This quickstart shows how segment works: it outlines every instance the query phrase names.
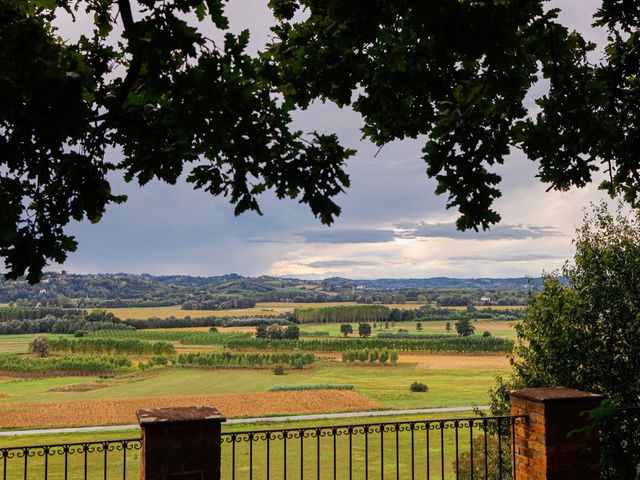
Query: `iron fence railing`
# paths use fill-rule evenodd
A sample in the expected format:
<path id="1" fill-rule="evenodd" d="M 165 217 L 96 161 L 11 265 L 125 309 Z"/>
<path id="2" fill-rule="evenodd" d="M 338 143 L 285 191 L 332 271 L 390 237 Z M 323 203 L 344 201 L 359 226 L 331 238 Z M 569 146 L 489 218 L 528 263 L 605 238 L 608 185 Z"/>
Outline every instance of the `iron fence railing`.
<path id="1" fill-rule="evenodd" d="M 526 416 L 493 416 L 484 417 L 366 423 L 362 424 L 321 426 L 225 432 L 221 433 L 221 478 L 226 480 L 321 479 L 375 479 L 390 480 L 411 479 L 512 480 L 514 451 L 511 437 L 518 423 L 526 422 Z M 140 478 L 141 439 L 124 439 L 51 445 L 25 446 L 0 448 L 0 465 L 3 480 L 124 480 Z"/>
<path id="2" fill-rule="evenodd" d="M 128 479 L 139 478 L 139 451 L 141 447 L 141 439 L 114 440 L 48 445 L 27 446 L 0 448 L 0 466 L 3 480 L 27 480 L 36 479 L 53 480 L 60 479 L 69 480 Z"/>
<path id="3" fill-rule="evenodd" d="M 223 433 L 222 478 L 231 480 L 276 479 L 383 479 L 433 479 L 506 480 L 512 478 L 513 445 L 510 439 L 517 423 L 527 421 L 525 416 L 494 416 L 466 418 L 374 423 L 352 425 L 275 429 Z"/>

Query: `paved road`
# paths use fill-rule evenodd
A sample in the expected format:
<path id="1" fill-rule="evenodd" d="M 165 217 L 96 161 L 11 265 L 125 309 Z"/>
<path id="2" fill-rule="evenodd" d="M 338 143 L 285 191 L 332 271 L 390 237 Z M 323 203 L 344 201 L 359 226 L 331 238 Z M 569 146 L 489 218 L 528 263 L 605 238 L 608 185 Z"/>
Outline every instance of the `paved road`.
<path id="1" fill-rule="evenodd" d="M 234 419 L 227 420 L 226 425 L 261 423 L 266 423 L 313 420 L 336 419 L 354 418 L 380 416 L 413 415 L 439 413 L 450 413 L 470 411 L 475 409 L 480 410 L 488 410 L 489 406 L 479 406 L 477 407 L 453 407 L 397 410 L 371 411 L 336 413 L 303 415 L 248 418 Z M 130 425 L 99 426 L 85 427 L 55 428 L 48 429 L 18 430 L 4 431 L 0 432 L 0 437 L 46 434 L 78 433 L 120 431 L 134 429 L 139 429 L 137 424 Z"/>

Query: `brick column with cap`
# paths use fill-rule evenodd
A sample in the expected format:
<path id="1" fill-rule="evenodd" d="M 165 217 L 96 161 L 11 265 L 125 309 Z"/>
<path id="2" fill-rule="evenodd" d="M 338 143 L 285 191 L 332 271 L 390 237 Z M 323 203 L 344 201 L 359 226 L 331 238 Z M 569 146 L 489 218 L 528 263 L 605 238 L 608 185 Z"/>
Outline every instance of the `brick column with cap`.
<path id="1" fill-rule="evenodd" d="M 565 388 L 539 388 L 513 391 L 510 395 L 511 415 L 528 415 L 529 421 L 516 424 L 514 435 L 516 479 L 520 480 L 599 480 L 599 469 L 598 438 L 596 432 L 575 432 L 588 424 L 588 417 L 583 413 L 596 407 L 602 401 L 602 396 L 596 394 Z"/>
<path id="2" fill-rule="evenodd" d="M 221 425 L 226 420 L 214 407 L 188 407 L 186 408 L 171 408 L 140 410 L 137 414 L 142 433 L 141 480 L 220 480 L 221 448 L 220 438 Z"/>

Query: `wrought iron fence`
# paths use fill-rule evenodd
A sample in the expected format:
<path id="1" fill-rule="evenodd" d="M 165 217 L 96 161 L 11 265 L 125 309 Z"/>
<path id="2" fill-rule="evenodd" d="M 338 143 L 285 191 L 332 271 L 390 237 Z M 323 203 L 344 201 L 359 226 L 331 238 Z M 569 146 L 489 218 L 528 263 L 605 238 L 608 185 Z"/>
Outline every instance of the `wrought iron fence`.
<path id="1" fill-rule="evenodd" d="M 240 432 L 227 432 L 222 434 L 222 478 L 231 480 L 276 479 L 383 479 L 423 479 L 506 480 L 512 478 L 513 447 L 510 438 L 516 423 L 527 421 L 525 416 L 495 416 L 489 417 L 375 423 L 351 425 L 277 429 Z"/>
<path id="2" fill-rule="evenodd" d="M 0 462 L 3 480 L 26 480 L 35 479 L 53 480 L 62 479 L 67 480 L 128 479 L 134 479 L 139 478 L 139 451 L 141 447 L 141 439 L 124 439 L 103 441 L 47 445 L 0 448 Z"/>
<path id="3" fill-rule="evenodd" d="M 279 479 L 320 480 L 417 479 L 512 480 L 513 445 L 510 439 L 517 424 L 526 421 L 526 416 L 481 417 L 375 423 L 224 432 L 221 436 L 221 478 L 227 480 Z M 0 466 L 3 480 L 95 480 L 139 479 L 141 439 L 125 439 L 52 445 L 28 446 L 0 448 Z"/>

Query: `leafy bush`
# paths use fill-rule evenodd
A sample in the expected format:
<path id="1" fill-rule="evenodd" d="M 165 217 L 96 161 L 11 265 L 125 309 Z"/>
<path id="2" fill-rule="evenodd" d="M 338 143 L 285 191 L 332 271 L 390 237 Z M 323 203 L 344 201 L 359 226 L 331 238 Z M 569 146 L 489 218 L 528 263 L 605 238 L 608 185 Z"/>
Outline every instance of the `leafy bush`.
<path id="1" fill-rule="evenodd" d="M 487 331 L 484 331 L 482 335 L 482 337 L 486 338 L 491 337 L 492 337 L 492 336 L 491 332 Z"/>
<path id="2" fill-rule="evenodd" d="M 410 386 L 410 391 L 413 392 L 426 392 L 428 391 L 428 387 L 426 384 L 419 382 L 413 382 Z"/>
<path id="3" fill-rule="evenodd" d="M 278 364 L 273 367 L 273 371 L 275 375 L 284 375 L 284 365 L 280 364 Z"/>
<path id="4" fill-rule="evenodd" d="M 40 357 L 44 357 L 48 356 L 52 348 L 51 343 L 47 337 L 43 336 L 39 336 L 29 343 L 29 352 L 34 353 Z"/>

